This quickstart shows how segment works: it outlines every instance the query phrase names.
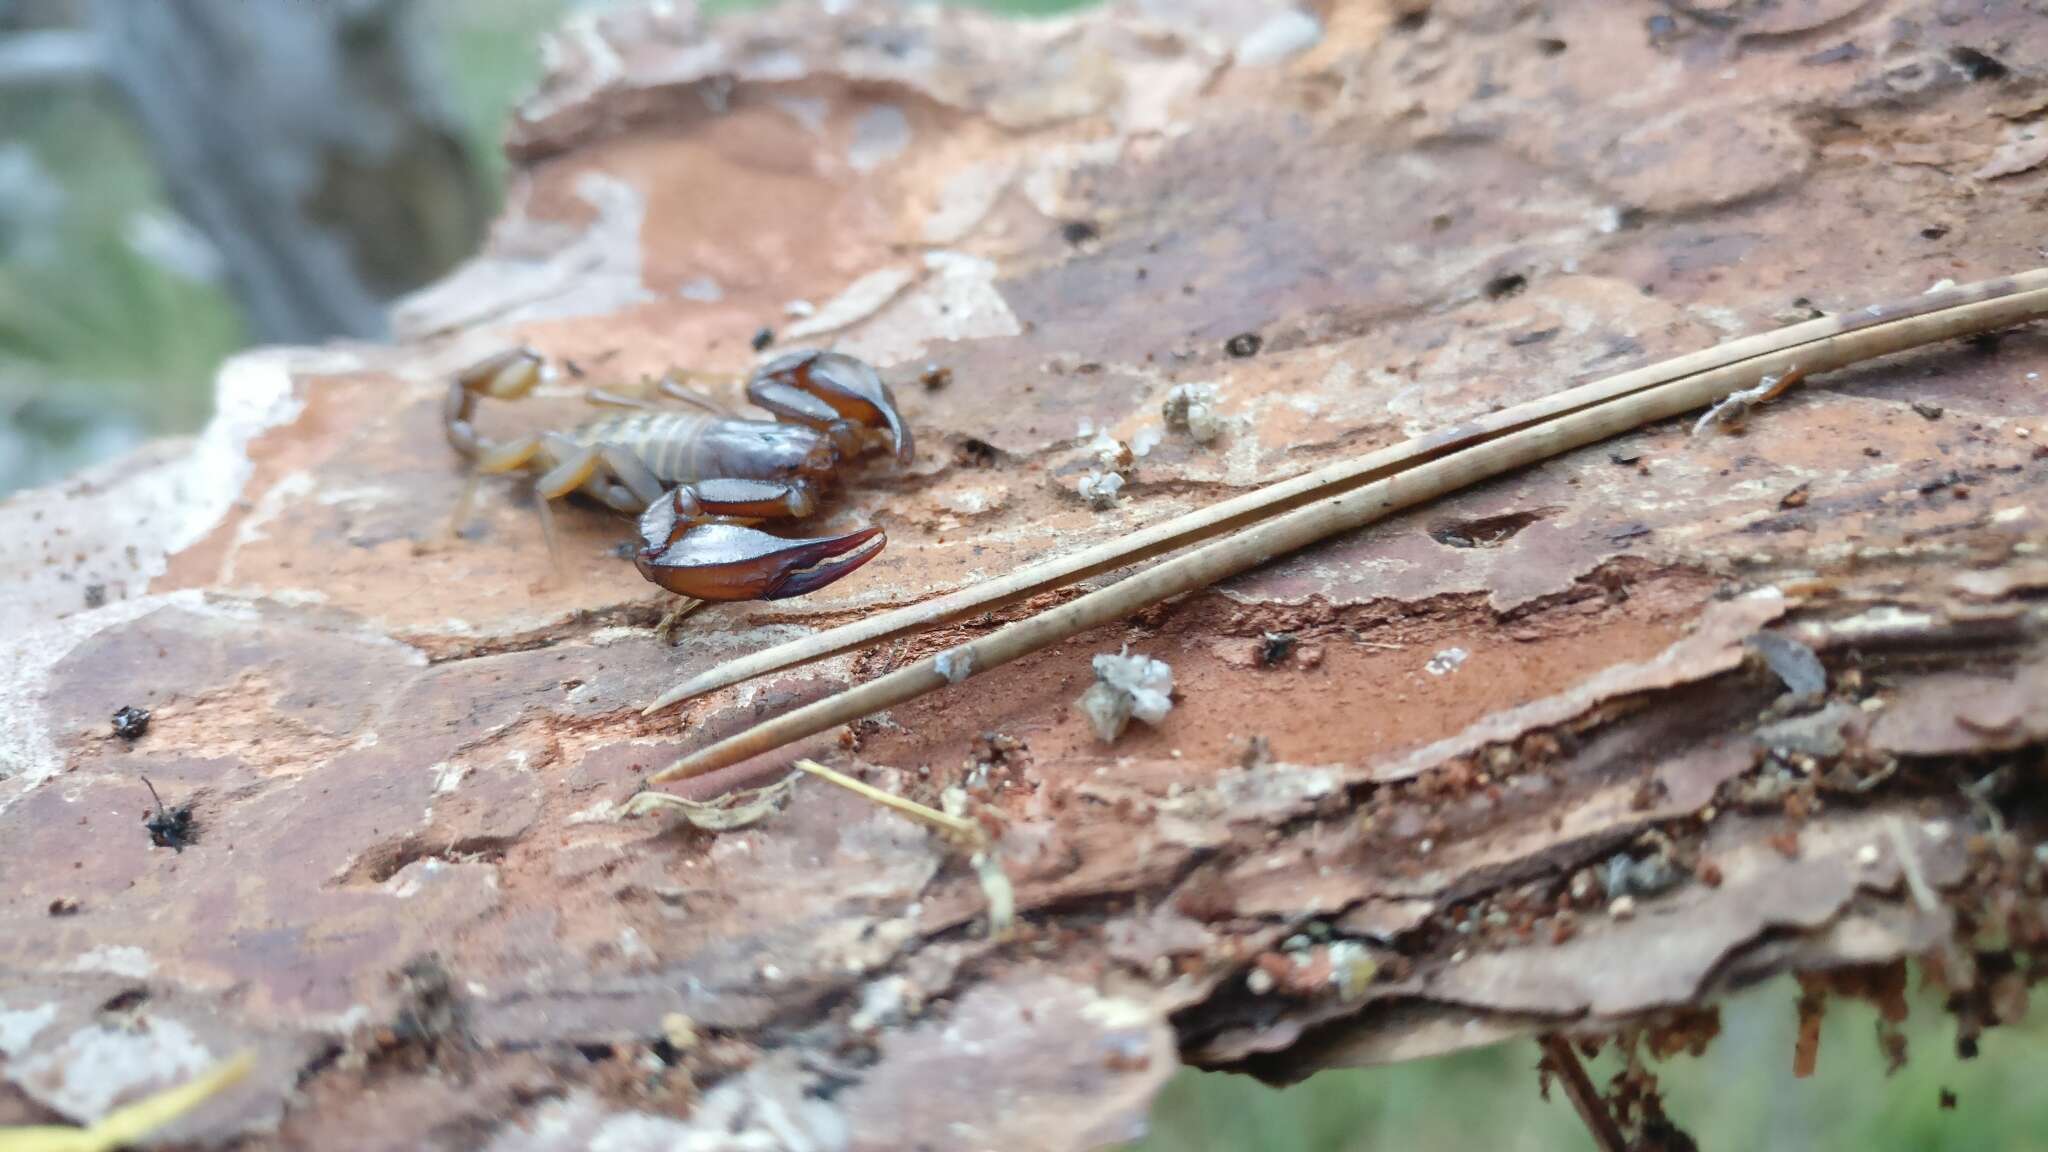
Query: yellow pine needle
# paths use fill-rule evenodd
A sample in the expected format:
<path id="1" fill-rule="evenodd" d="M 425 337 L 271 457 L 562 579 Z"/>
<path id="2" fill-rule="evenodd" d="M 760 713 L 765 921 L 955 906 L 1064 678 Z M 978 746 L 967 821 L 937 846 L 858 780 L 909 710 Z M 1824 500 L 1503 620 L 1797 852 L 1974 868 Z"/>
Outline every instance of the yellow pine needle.
<path id="1" fill-rule="evenodd" d="M 0 1152 L 111 1152 L 129 1146 L 188 1113 L 244 1077 L 255 1065 L 254 1053 L 245 1052 L 184 1085 L 158 1093 L 114 1111 L 92 1125 L 82 1128 L 47 1126 L 0 1128 Z"/>

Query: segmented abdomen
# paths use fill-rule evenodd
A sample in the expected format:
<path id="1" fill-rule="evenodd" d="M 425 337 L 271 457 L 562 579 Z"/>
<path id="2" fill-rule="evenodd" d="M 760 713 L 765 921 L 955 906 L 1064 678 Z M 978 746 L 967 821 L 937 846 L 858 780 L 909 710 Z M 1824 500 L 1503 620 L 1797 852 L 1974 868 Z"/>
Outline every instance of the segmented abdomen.
<path id="1" fill-rule="evenodd" d="M 663 483 L 672 486 L 707 478 L 701 448 L 705 428 L 718 418 L 701 412 L 637 411 L 607 417 L 579 427 L 570 435 L 579 445 L 592 446 L 603 443 L 625 447 L 641 459 Z"/>
<path id="2" fill-rule="evenodd" d="M 825 474 L 837 460 L 828 441 L 812 428 L 797 424 L 723 417 L 694 412 L 636 411 L 600 419 L 577 429 L 571 436 L 581 445 L 611 444 L 624 447 L 639 457 L 663 483 L 671 486 L 711 479 L 786 480 Z"/>

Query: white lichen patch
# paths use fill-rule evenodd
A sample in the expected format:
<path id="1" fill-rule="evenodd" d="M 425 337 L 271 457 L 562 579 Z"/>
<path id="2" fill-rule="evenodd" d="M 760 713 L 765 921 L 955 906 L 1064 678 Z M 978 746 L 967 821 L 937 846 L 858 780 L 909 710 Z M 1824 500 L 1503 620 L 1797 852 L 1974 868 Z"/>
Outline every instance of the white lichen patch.
<path id="1" fill-rule="evenodd" d="M 1133 717 L 1156 728 L 1172 709 L 1173 678 L 1171 668 L 1163 661 L 1126 652 L 1115 654 L 1097 654 L 1092 662 L 1096 680 L 1075 704 L 1088 719 L 1100 739 L 1106 743 L 1116 741 Z"/>
<path id="2" fill-rule="evenodd" d="M 1162 415 L 1167 428 L 1185 434 L 1201 445 L 1212 443 L 1224 432 L 1224 421 L 1217 408 L 1217 393 L 1214 385 L 1203 383 L 1177 384 L 1168 393 L 1162 405 Z"/>
<path id="3" fill-rule="evenodd" d="M 917 279 L 917 273 L 906 267 L 892 266 L 878 269 L 862 276 L 808 317 L 788 326 L 783 336 L 790 341 L 805 340 L 840 330 L 870 318 L 891 302 Z"/>
<path id="4" fill-rule="evenodd" d="M 32 1008 L 12 1010 L 0 1004 L 0 1055 L 14 1060 L 25 1052 L 36 1036 L 57 1017 L 57 1007 L 53 1004 L 45 1004 Z"/>
<path id="5" fill-rule="evenodd" d="M 1082 499 L 1095 509 L 1104 511 L 1114 508 L 1125 483 L 1123 476 L 1117 473 L 1093 470 L 1078 482 L 1076 491 Z"/>
<path id="6" fill-rule="evenodd" d="M 209 1069 L 218 1061 L 187 1025 L 173 1018 L 153 1013 L 146 1030 L 93 1026 L 74 1031 L 61 1045 L 23 1061 L 18 1082 L 35 1083 L 39 1100 L 73 1120 L 94 1121 L 109 1112 L 118 1101 L 175 1086 Z"/>
<path id="7" fill-rule="evenodd" d="M 78 957 L 67 967 L 73 972 L 100 972 L 130 978 L 143 979 L 153 974 L 156 966 L 150 955 L 138 946 L 107 945 L 97 948 Z"/>
<path id="8" fill-rule="evenodd" d="M 1469 656 L 1467 651 L 1459 647 L 1450 647 L 1437 652 L 1425 663 L 1424 670 L 1433 677 L 1447 675 L 1462 665 Z"/>

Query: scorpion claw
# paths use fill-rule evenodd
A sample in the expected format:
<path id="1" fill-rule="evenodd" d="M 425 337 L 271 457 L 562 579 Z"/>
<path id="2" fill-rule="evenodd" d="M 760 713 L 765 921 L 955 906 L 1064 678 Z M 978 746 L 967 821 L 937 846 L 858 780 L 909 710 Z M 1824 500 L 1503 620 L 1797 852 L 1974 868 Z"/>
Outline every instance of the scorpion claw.
<path id="1" fill-rule="evenodd" d="M 707 601 L 770 600 L 804 595 L 837 581 L 879 554 L 887 540 L 880 527 L 870 526 L 827 538 L 790 539 L 729 522 L 695 525 L 666 542 L 650 542 L 635 558 L 640 572 L 649 580 L 672 592 Z"/>
<path id="2" fill-rule="evenodd" d="M 769 410 L 793 420 L 826 430 L 836 420 L 884 434 L 897 461 L 907 464 L 915 451 L 911 433 L 897 408 L 893 394 L 873 368 L 857 358 L 834 352 L 800 351 L 779 357 L 758 369 L 749 385 L 749 397 Z"/>

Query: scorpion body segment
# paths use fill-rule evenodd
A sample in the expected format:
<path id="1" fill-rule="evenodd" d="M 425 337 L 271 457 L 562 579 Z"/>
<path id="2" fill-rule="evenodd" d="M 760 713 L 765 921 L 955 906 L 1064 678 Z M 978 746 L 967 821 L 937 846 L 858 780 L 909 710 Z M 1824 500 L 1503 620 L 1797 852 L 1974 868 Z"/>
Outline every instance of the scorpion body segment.
<path id="1" fill-rule="evenodd" d="M 578 492 L 619 512 L 639 516 L 642 540 L 635 564 L 647 578 L 668 590 L 701 600 L 775 599 L 805 594 L 842 578 L 880 552 L 887 538 L 874 526 L 822 538 L 785 538 L 752 526 L 763 520 L 804 519 L 816 512 L 820 493 L 849 462 L 880 447 L 907 462 L 913 444 L 887 387 L 869 365 L 839 353 L 797 352 L 758 368 L 746 386 L 749 398 L 782 419 L 774 421 L 737 418 L 669 377 L 657 386 L 662 395 L 694 405 L 694 410 L 662 408 L 645 401 L 602 397 L 629 409 L 565 431 L 494 442 L 477 433 L 473 417 L 480 398 L 523 398 L 541 381 L 544 363 L 537 353 L 521 348 L 491 357 L 457 375 L 448 394 L 443 423 L 451 446 L 483 473 L 532 472 L 551 550 L 553 537 L 548 501 Z"/>

